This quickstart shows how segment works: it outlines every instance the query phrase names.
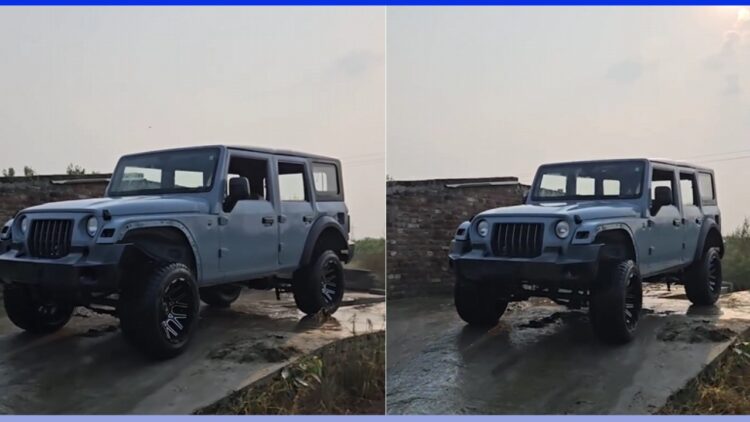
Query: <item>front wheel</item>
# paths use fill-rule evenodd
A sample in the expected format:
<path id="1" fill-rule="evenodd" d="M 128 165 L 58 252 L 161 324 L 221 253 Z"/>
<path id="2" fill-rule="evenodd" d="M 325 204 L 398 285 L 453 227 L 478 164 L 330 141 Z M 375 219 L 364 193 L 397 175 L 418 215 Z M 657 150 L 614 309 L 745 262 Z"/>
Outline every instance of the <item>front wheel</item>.
<path id="1" fill-rule="evenodd" d="M 9 319 L 17 326 L 26 331 L 34 333 L 49 333 L 57 331 L 65 325 L 71 317 L 74 309 L 74 304 L 68 300 L 54 297 L 32 286 L 18 285 L 7 285 L 4 289 L 4 305 Z"/>
<path id="2" fill-rule="evenodd" d="M 122 292 L 118 309 L 123 333 L 127 340 L 148 355 L 160 359 L 173 357 L 184 351 L 192 337 L 198 319 L 199 303 L 199 295 L 193 272 L 182 263 L 173 263 L 156 267 L 142 280 L 127 280 Z"/>
<path id="3" fill-rule="evenodd" d="M 706 250 L 701 259 L 694 263 L 685 275 L 684 285 L 687 297 L 694 305 L 713 305 L 718 299 L 720 295 L 723 280 L 722 273 L 722 266 L 719 248 L 714 247 Z"/>
<path id="4" fill-rule="evenodd" d="M 589 314 L 595 335 L 604 342 L 612 344 L 623 344 L 632 340 L 639 318 L 642 307 L 642 284 L 636 265 L 632 260 L 602 265 L 596 285 L 591 293 Z"/>
<path id="5" fill-rule="evenodd" d="M 322 310 L 328 314 L 334 313 L 339 307 L 343 297 L 344 285 L 343 266 L 338 255 L 330 249 L 320 254 L 313 263 L 295 275 L 293 282 L 293 295 L 298 309 L 307 314 L 315 314 Z"/>
<path id="6" fill-rule="evenodd" d="M 496 293 L 490 283 L 478 283 L 457 279 L 454 288 L 454 301 L 457 312 L 462 319 L 470 325 L 477 326 L 490 327 L 496 325 L 500 318 L 507 308 L 508 302 L 498 298 Z"/>

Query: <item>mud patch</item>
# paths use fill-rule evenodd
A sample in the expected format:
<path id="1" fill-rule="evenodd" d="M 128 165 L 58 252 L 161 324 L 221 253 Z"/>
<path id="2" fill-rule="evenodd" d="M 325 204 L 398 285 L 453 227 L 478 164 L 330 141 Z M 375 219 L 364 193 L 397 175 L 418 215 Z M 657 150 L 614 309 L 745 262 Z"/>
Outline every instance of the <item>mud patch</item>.
<path id="1" fill-rule="evenodd" d="M 657 334 L 657 339 L 661 341 L 670 342 L 698 343 L 715 342 L 722 342 L 731 340 L 736 334 L 733 330 L 723 327 L 719 327 L 712 325 L 710 321 L 703 320 L 697 321 L 669 321 Z"/>
<path id="2" fill-rule="evenodd" d="M 91 328 L 85 332 L 78 334 L 78 336 L 92 338 L 99 337 L 108 333 L 117 331 L 119 327 L 116 325 L 108 325 L 103 327 Z"/>
<path id="3" fill-rule="evenodd" d="M 282 345 L 278 344 L 278 340 L 283 339 L 283 336 L 273 335 L 269 335 L 269 339 L 239 341 L 227 343 L 220 348 L 209 353 L 208 358 L 215 360 L 226 360 L 243 363 L 262 361 L 274 363 L 286 361 L 297 355 L 301 354 L 300 350 L 294 346 Z"/>
<path id="4" fill-rule="evenodd" d="M 557 312 L 545 317 L 537 319 L 533 319 L 525 323 L 519 325 L 518 327 L 522 329 L 529 328 L 535 329 L 547 327 L 547 326 L 558 323 L 562 323 L 570 321 L 576 321 L 588 318 L 584 313 L 576 312 Z"/>

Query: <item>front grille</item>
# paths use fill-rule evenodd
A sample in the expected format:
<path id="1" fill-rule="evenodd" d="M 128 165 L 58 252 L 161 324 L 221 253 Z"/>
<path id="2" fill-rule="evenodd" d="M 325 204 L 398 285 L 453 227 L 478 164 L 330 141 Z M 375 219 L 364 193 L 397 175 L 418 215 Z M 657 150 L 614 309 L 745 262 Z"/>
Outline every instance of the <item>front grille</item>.
<path id="1" fill-rule="evenodd" d="M 495 256 L 506 257 L 520 257 L 531 258 L 541 255 L 544 232 L 544 225 L 541 223 L 499 223 L 494 225 L 493 234 L 494 238 L 493 245 L 493 252 Z"/>
<path id="2" fill-rule="evenodd" d="M 66 256 L 70 252 L 73 222 L 72 220 L 64 219 L 42 219 L 32 221 L 28 237 L 28 249 L 31 256 L 39 258 L 58 258 Z"/>

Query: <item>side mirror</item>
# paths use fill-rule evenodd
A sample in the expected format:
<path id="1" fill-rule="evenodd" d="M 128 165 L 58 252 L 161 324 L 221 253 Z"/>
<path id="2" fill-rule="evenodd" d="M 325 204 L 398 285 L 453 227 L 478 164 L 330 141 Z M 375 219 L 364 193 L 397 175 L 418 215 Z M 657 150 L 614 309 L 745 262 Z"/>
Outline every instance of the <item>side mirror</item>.
<path id="1" fill-rule="evenodd" d="M 229 180 L 229 195 L 225 200 L 223 206 L 225 212 L 230 212 L 234 207 L 238 201 L 250 199 L 250 189 L 249 180 L 245 177 L 234 177 Z"/>
<path id="2" fill-rule="evenodd" d="M 652 214 L 656 214 L 661 207 L 671 205 L 673 204 L 673 200 L 672 191 L 670 187 L 664 186 L 659 186 L 655 188 L 654 195 L 655 196 L 652 205 L 653 210 Z"/>

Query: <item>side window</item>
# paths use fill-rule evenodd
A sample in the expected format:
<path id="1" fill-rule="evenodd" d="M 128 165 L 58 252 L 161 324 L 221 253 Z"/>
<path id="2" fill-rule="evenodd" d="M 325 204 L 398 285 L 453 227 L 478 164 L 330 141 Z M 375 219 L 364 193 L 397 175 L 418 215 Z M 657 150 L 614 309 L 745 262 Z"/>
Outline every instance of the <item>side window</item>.
<path id="1" fill-rule="evenodd" d="M 620 180 L 606 179 L 602 180 L 603 196 L 619 196 L 621 192 L 620 185 Z"/>
<path id="2" fill-rule="evenodd" d="M 231 157 L 229 167 L 227 181 L 235 177 L 245 177 L 248 179 L 250 188 L 250 200 L 270 200 L 267 181 L 268 173 L 268 161 L 264 159 L 249 158 L 241 157 Z"/>
<path id="3" fill-rule="evenodd" d="M 655 193 L 657 187 L 665 186 L 670 188 L 672 196 L 672 203 L 675 204 L 675 187 L 674 172 L 670 170 L 653 169 L 650 195 L 652 207 L 650 211 L 652 216 L 658 212 L 654 205 Z"/>
<path id="4" fill-rule="evenodd" d="M 576 196 L 595 196 L 595 179 L 588 177 L 576 177 Z"/>
<path id="5" fill-rule="evenodd" d="M 309 201 L 309 196 L 305 185 L 304 168 L 304 164 L 278 162 L 279 194 L 281 201 Z"/>
<path id="6" fill-rule="evenodd" d="M 313 163 L 312 168 L 313 181 L 316 193 L 318 193 L 320 198 L 333 197 L 339 196 L 341 192 L 340 190 L 338 172 L 336 165 L 328 163 Z"/>
<path id="7" fill-rule="evenodd" d="M 701 172 L 699 174 L 699 178 L 700 194 L 702 202 L 707 203 L 713 203 L 716 197 L 715 196 L 713 178 L 713 174 Z"/>
<path id="8" fill-rule="evenodd" d="M 686 173 L 680 173 L 680 187 L 683 205 L 699 205 L 699 200 L 697 197 L 697 185 L 695 175 Z"/>

